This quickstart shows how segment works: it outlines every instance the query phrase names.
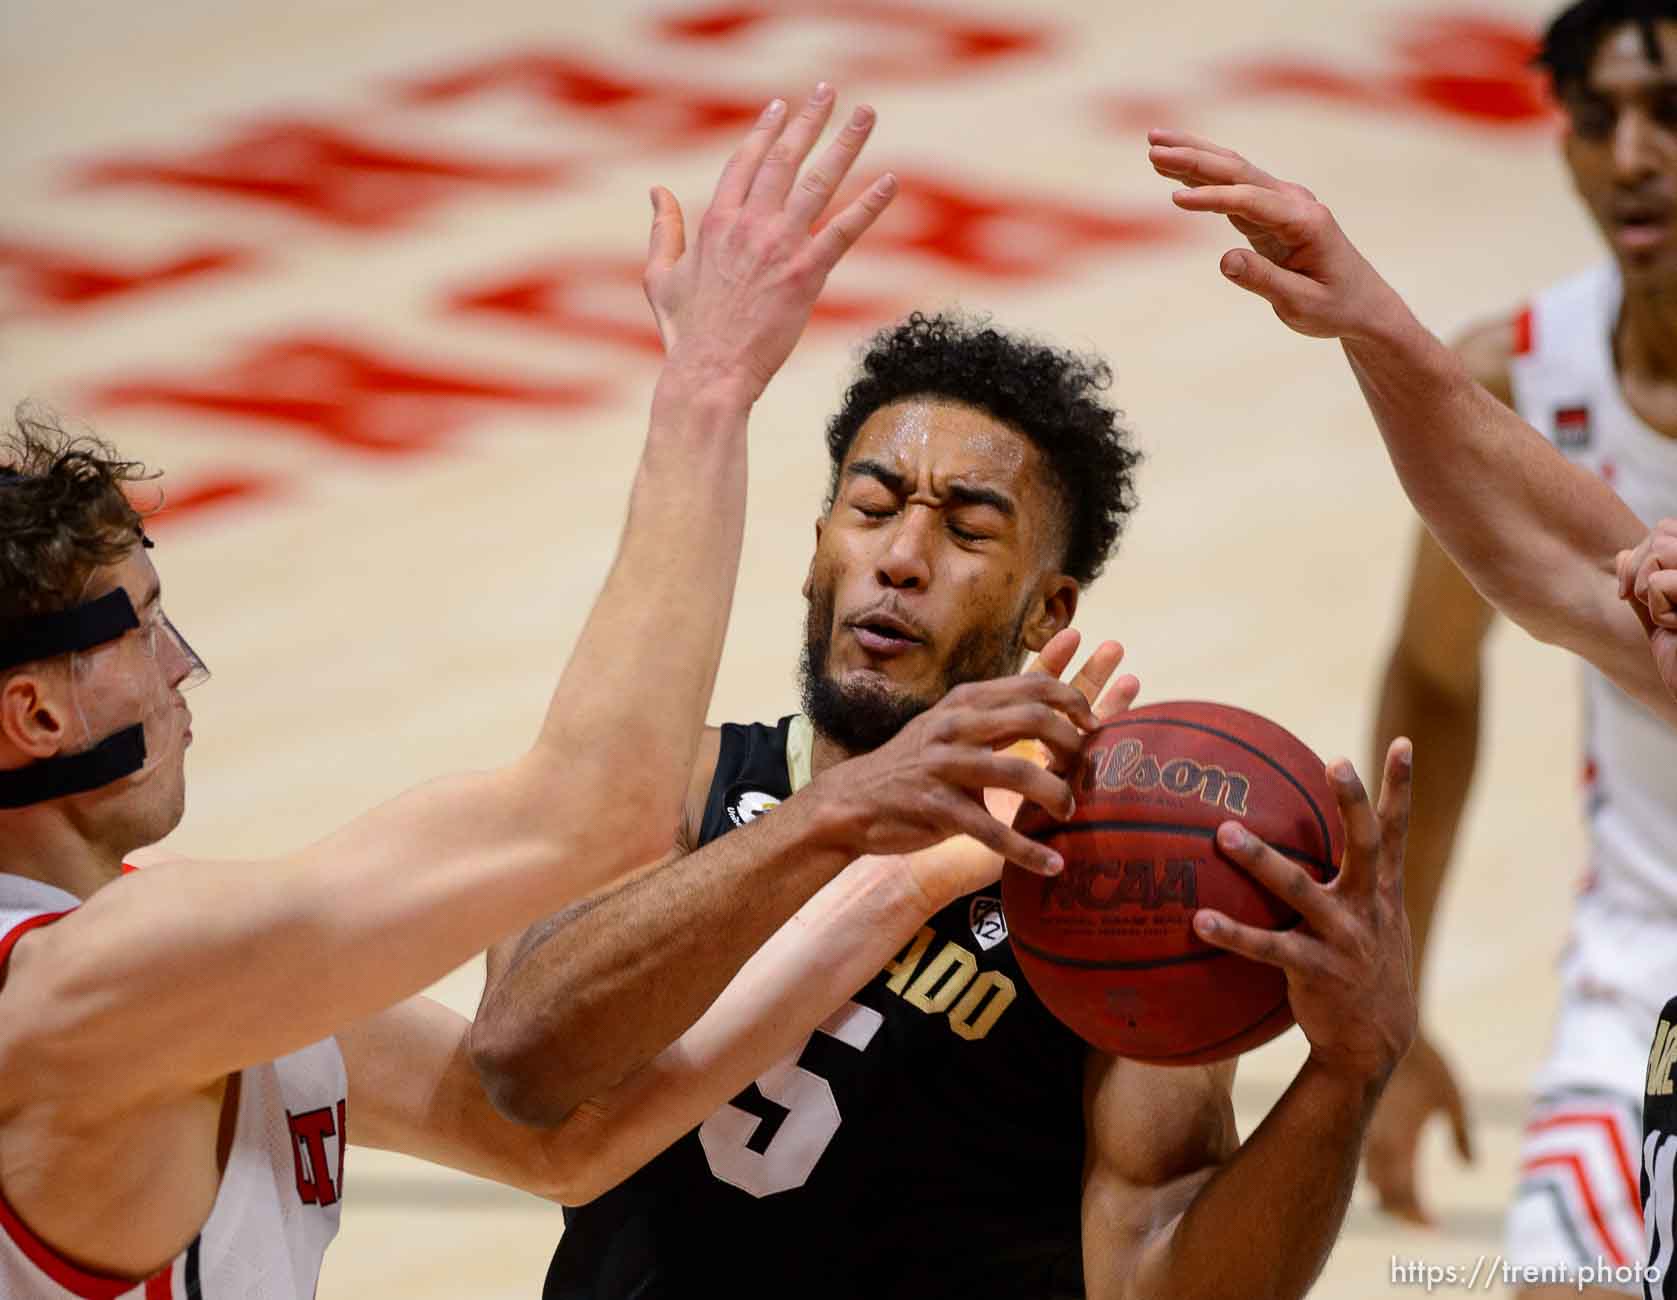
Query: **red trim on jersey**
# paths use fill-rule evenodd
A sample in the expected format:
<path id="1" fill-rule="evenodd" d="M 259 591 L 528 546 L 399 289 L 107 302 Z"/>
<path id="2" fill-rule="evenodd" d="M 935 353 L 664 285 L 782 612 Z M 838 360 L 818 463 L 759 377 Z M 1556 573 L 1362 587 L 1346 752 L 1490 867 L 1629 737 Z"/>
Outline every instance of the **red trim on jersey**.
<path id="1" fill-rule="evenodd" d="M 68 1262 L 32 1232 L 0 1193 L 0 1225 L 19 1250 L 43 1273 L 58 1285 L 85 1300 L 116 1300 L 141 1286 L 140 1282 L 92 1272 Z M 161 1273 L 146 1282 L 145 1300 L 169 1300 L 173 1296 L 171 1279 L 173 1260 Z M 162 1290 L 154 1290 L 160 1278 Z"/>
<path id="2" fill-rule="evenodd" d="M 47 913 L 27 918 L 16 925 L 3 936 L 0 936 L 0 974 L 2 974 L 14 947 L 24 934 L 31 930 L 53 922 L 68 914 L 71 909 Z"/>
<path id="3" fill-rule="evenodd" d="M 23 1222 L 0 1192 L 0 1226 L 21 1252 L 39 1269 L 61 1287 L 87 1300 L 114 1300 L 138 1287 L 139 1282 L 89 1271 L 68 1262 L 43 1241 Z M 0 972 L 4 969 L 16 944 L 26 933 L 64 917 L 69 911 L 59 911 L 25 918 L 0 938 Z M 168 1276 L 173 1261 L 162 1275 L 164 1290 L 154 1293 L 151 1282 L 147 1282 L 146 1300 L 169 1300 L 172 1295 Z"/>
<path id="4" fill-rule="evenodd" d="M 169 1266 L 146 1281 L 145 1288 L 145 1300 L 172 1300 L 174 1294 L 172 1284 L 173 1262 Z"/>
<path id="5" fill-rule="evenodd" d="M 1526 1133 L 1532 1134 L 1563 1127 L 1599 1127 L 1605 1132 L 1619 1169 L 1630 1207 L 1640 1210 L 1641 1198 L 1639 1181 L 1633 1167 L 1623 1133 L 1620 1117 L 1612 1111 L 1591 1111 L 1569 1110 L 1555 1113 L 1527 1124 Z"/>
<path id="6" fill-rule="evenodd" d="M 1558 1153 L 1528 1159 L 1522 1167 L 1522 1174 L 1530 1174 L 1546 1168 L 1560 1168 L 1570 1172 L 1579 1189 L 1584 1206 L 1601 1243 L 1606 1248 L 1608 1260 L 1616 1267 L 1626 1267 L 1629 1262 L 1609 1233 L 1592 1189 L 1588 1175 L 1579 1156 L 1572 1153 Z"/>
<path id="7" fill-rule="evenodd" d="M 1535 346 L 1533 309 L 1529 304 L 1521 310 L 1513 319 L 1514 339 L 1514 354 L 1520 356 L 1531 355 Z"/>

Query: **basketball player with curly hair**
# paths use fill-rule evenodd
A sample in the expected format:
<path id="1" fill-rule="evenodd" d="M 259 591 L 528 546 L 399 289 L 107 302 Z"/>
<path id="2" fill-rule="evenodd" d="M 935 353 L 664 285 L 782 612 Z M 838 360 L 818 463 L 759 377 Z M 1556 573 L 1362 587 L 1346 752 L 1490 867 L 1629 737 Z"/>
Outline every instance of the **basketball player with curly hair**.
<path id="1" fill-rule="evenodd" d="M 8 1296 L 308 1298 L 339 1220 L 345 1141 L 388 1147 L 558 1197 L 584 1151 L 644 1138 L 630 1094 L 612 1095 L 614 1124 L 582 1123 L 537 1137 L 496 1115 L 465 1058 L 466 1021 L 415 993 L 487 945 L 665 851 L 679 814 L 724 636 L 744 522 L 747 418 L 759 394 L 795 345 L 828 272 L 892 198 L 888 175 L 815 229 L 872 127 L 872 112 L 859 109 L 803 177 L 798 174 L 832 110 L 825 86 L 795 118 L 776 100 L 736 151 L 691 242 L 672 194 L 658 189 L 645 285 L 667 349 L 618 555 L 530 748 L 495 770 L 449 776 L 402 795 L 310 846 L 259 862 L 176 862 L 125 874 L 126 855 L 167 835 L 183 814 L 191 717 L 183 692 L 205 669 L 169 617 L 142 521 L 123 492 L 142 471 L 101 444 L 26 417 L 0 450 L 0 1292 Z M 712 1017 L 655 1083 L 697 1103 L 753 1041 Z M 849 897 L 818 898 L 842 928 Z"/>
<path id="2" fill-rule="evenodd" d="M 710 1295 L 817 1300 L 1303 1297 L 1343 1223 L 1368 1114 L 1414 1025 L 1400 879 L 1409 751 L 1394 745 L 1377 814 L 1347 763 L 1332 770 L 1351 845 L 1338 880 L 1325 888 L 1230 822 L 1220 829 L 1221 850 L 1306 916 L 1293 932 L 1254 931 L 1201 908 L 1194 925 L 1202 940 L 1285 968 L 1292 1008 L 1313 1046 L 1309 1061 L 1262 1125 L 1241 1143 L 1230 1101 L 1234 1062 L 1165 1069 L 1093 1050 L 1053 1017 L 1022 976 L 999 904 L 999 855 L 916 890 L 882 896 L 865 939 L 793 909 L 839 865 L 861 854 L 916 851 L 967 830 L 1017 863 L 1054 870 L 1047 845 L 971 826 L 995 748 L 1034 730 L 1053 762 L 1014 788 L 1055 816 L 1066 816 L 1087 711 L 1021 690 L 1015 672 L 1032 649 L 1060 668 L 1080 592 L 1103 568 L 1133 503 L 1134 450 L 1108 398 L 1105 364 L 959 316 L 916 314 L 874 339 L 826 435 L 832 469 L 807 576 L 801 713 L 707 732 L 693 770 L 674 853 L 651 870 L 500 947 L 472 1033 L 473 1055 L 497 1104 L 527 1123 L 567 1123 L 590 1089 L 618 1089 L 623 1060 L 671 1060 L 666 1044 L 713 1000 L 768 1003 L 763 957 L 801 932 L 826 952 L 801 978 L 831 986 L 827 966 L 851 960 L 862 970 L 819 1016 L 801 1015 L 785 1054 L 650 1161 L 603 1160 L 577 1184 L 543 1294 L 550 1300 Z M 1092 701 L 1122 652 L 1105 642 L 1076 682 Z M 1125 706 L 1139 684 L 1121 677 L 1102 713 Z"/>

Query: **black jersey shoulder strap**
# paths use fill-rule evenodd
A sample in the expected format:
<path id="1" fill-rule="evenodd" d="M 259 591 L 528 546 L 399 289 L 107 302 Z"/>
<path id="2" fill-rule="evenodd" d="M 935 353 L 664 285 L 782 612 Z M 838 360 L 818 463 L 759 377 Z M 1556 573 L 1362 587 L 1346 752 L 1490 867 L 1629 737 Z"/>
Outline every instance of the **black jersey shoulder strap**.
<path id="1" fill-rule="evenodd" d="M 700 846 L 768 811 L 793 793 L 788 760 L 788 746 L 793 714 L 773 726 L 759 723 L 722 725 L 718 759 L 705 806 L 698 842 Z"/>
<path id="2" fill-rule="evenodd" d="M 1677 1300 L 1677 997 L 1673 997 L 1665 1006 L 1657 1023 L 1647 1069 L 1642 1152 L 1641 1188 L 1648 1238 L 1648 1255 L 1643 1282 L 1649 1300 Z"/>

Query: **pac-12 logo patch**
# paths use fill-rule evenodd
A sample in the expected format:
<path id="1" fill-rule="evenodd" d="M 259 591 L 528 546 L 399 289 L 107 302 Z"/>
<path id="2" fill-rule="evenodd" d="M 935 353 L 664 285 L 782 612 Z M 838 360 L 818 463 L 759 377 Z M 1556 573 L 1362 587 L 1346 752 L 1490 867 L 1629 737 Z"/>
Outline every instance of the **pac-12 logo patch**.
<path id="1" fill-rule="evenodd" d="M 1587 448 L 1592 441 L 1591 412 L 1587 404 L 1557 408 L 1554 414 L 1555 440 L 1558 447 L 1565 451 L 1578 451 Z"/>
<path id="2" fill-rule="evenodd" d="M 735 827 L 742 826 L 775 807 L 781 802 L 779 798 L 763 790 L 747 786 L 738 786 L 729 790 L 725 803 L 726 813 Z"/>
<path id="3" fill-rule="evenodd" d="M 969 924 L 975 939 L 984 950 L 990 950 L 1008 938 L 1008 928 L 1000 899 L 989 896 L 981 896 L 973 899 L 969 908 Z"/>

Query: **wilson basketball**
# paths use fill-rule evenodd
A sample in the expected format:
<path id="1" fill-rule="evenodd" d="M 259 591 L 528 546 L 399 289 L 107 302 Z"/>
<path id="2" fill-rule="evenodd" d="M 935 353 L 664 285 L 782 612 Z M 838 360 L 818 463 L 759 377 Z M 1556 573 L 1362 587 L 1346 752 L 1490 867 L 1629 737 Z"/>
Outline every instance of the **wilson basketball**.
<path id="1" fill-rule="evenodd" d="M 1215 829 L 1233 818 L 1324 882 L 1335 875 L 1344 840 L 1338 809 L 1319 757 L 1274 722 L 1242 709 L 1205 702 L 1170 702 L 1135 709 L 1109 722 L 1088 738 L 1074 785 L 1079 807 L 1070 821 L 1060 822 L 1028 803 L 1016 823 L 1025 834 L 1052 845 L 1066 861 L 1059 877 L 1044 878 L 1009 863 L 1003 878 L 1004 910 L 1017 959 L 1036 992 L 1055 1015 L 1092 1045 L 1123 1057 L 1163 1064 L 1198 1064 L 1237 1055 L 1278 1035 L 1293 1023 L 1282 971 L 1206 944 L 1191 928 L 1197 909 L 1208 906 L 1250 925 L 1282 930 L 1297 923 L 1298 915 L 1215 848 Z"/>

